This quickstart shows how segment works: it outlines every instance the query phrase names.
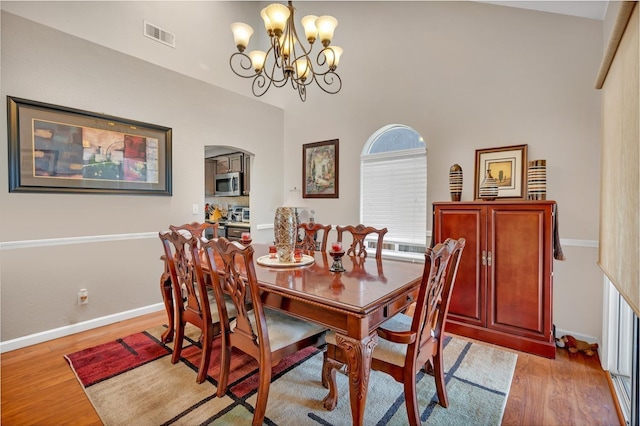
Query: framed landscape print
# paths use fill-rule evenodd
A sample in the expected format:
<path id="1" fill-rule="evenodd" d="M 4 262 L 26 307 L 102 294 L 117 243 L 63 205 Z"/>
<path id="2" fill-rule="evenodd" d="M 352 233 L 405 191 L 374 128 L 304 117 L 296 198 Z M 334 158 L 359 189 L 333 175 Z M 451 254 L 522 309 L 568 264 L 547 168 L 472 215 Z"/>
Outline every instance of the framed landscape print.
<path id="1" fill-rule="evenodd" d="M 306 144 L 303 145 L 303 168 L 302 172 L 303 180 L 303 198 L 339 198 L 339 181 L 338 177 L 339 157 L 339 139 Z"/>
<path id="2" fill-rule="evenodd" d="M 168 196 L 172 195 L 171 176 L 171 145 L 172 129 L 166 127 L 113 117 L 81 110 L 7 96 L 9 147 L 9 192 L 53 192 L 161 195 Z"/>
<path id="3" fill-rule="evenodd" d="M 512 199 L 526 199 L 526 177 L 527 151 L 527 144 L 524 145 L 518 145 L 486 149 L 482 149 L 476 150 L 475 178 L 474 191 L 474 199 L 479 199 L 480 185 L 489 173 L 495 180 L 498 187 L 498 193 L 497 198 Z"/>

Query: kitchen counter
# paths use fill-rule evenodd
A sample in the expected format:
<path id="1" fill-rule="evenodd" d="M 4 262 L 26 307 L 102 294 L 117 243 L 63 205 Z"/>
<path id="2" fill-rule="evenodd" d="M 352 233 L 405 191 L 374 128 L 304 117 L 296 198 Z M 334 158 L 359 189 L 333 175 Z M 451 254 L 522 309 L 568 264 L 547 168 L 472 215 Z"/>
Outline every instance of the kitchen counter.
<path id="1" fill-rule="evenodd" d="M 224 223 L 224 226 L 229 227 L 236 227 L 249 229 L 250 227 L 250 223 L 246 222 L 221 222 L 221 227 Z"/>
<path id="2" fill-rule="evenodd" d="M 219 221 L 215 221 L 207 219 L 206 222 L 209 223 L 219 223 L 220 226 L 231 227 L 246 228 L 250 228 L 250 223 L 246 222 L 232 222 L 224 220 Z"/>

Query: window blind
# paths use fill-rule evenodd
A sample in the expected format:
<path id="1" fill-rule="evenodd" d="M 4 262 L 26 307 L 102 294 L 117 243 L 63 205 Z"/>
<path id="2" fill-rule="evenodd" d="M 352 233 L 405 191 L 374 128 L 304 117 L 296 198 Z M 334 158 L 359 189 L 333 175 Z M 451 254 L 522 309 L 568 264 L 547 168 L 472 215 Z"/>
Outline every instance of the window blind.
<path id="1" fill-rule="evenodd" d="M 618 17 L 617 23 L 626 27 L 617 47 L 608 49 L 616 52 L 612 60 L 603 85 L 602 104 L 601 196 L 599 252 L 598 264 L 636 314 L 640 316 L 640 213 L 640 140 L 639 37 L 639 15 L 638 6 L 634 3 L 623 3 L 619 15 L 630 14 L 630 19 Z"/>
<path id="2" fill-rule="evenodd" d="M 361 223 L 378 228 L 387 228 L 388 232 L 385 236 L 385 241 L 421 244 L 426 244 L 426 191 L 427 185 L 426 154 L 425 149 L 414 149 L 387 153 L 366 155 L 362 157 L 361 168 Z"/>

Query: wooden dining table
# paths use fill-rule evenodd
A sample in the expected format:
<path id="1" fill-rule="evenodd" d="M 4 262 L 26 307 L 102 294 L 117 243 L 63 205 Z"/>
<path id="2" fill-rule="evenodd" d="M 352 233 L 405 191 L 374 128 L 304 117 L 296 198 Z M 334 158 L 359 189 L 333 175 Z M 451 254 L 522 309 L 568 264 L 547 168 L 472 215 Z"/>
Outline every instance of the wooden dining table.
<path id="1" fill-rule="evenodd" d="M 257 261 L 260 257 L 268 255 L 268 244 L 252 244 L 255 251 L 254 257 L 257 279 L 262 291 L 262 300 L 264 305 L 302 319 L 315 322 L 335 331 L 338 345 L 347 356 L 348 366 L 350 401 L 353 425 L 362 425 L 367 397 L 372 352 L 377 343 L 377 328 L 398 312 L 404 311 L 416 298 L 423 271 L 424 264 L 394 260 L 343 256 L 342 261 L 345 272 L 332 272 L 333 257 L 326 252 L 304 252 L 313 258 L 313 262 L 303 266 L 263 266 Z M 162 338 L 171 341 L 173 334 L 173 314 L 171 290 L 171 282 L 165 277 L 161 281 L 170 327 Z"/>

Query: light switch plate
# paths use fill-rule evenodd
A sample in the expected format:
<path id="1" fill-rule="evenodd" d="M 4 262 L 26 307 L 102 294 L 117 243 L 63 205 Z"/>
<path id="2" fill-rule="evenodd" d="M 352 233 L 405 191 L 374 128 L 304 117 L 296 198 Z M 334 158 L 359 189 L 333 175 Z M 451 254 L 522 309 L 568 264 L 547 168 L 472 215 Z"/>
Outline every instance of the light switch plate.
<path id="1" fill-rule="evenodd" d="M 197 215 L 198 213 L 198 204 L 193 204 L 192 209 L 192 211 L 193 215 Z"/>

